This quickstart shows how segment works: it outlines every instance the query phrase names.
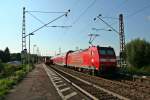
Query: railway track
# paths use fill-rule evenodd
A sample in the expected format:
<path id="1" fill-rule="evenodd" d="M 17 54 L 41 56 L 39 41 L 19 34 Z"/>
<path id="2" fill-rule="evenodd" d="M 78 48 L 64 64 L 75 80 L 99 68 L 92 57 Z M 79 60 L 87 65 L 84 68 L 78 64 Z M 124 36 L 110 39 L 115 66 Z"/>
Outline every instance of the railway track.
<path id="1" fill-rule="evenodd" d="M 138 82 L 138 83 L 146 85 L 150 87 L 149 85 L 150 83 L 150 76 L 138 76 L 134 75 L 133 77 L 133 81 Z"/>
<path id="2" fill-rule="evenodd" d="M 131 80 L 120 80 L 119 82 L 132 86 L 133 88 L 138 90 L 139 91 L 148 95 L 149 94 L 150 96 L 150 86 L 145 84 L 142 84 L 138 82 L 135 82 Z"/>
<path id="3" fill-rule="evenodd" d="M 123 76 L 118 79 L 121 81 L 123 79 L 128 81 L 137 83 L 141 86 L 145 86 L 150 88 L 149 83 L 150 85 L 150 76 L 144 76 L 132 75 L 120 73 L 117 73 L 121 76 Z"/>
<path id="4" fill-rule="evenodd" d="M 129 76 L 122 74 L 116 74 L 118 75 L 114 78 L 115 77 L 111 78 L 106 78 L 114 81 L 122 82 L 120 83 L 126 84 L 132 86 L 132 87 L 137 89 L 139 91 L 145 93 L 150 94 L 150 87 L 148 83 L 149 83 L 149 80 L 146 78 L 142 79 L 144 78 L 139 77 L 137 82 L 137 80 L 135 80 L 135 77 L 130 75 L 131 76 Z M 143 81 L 141 83 L 141 80 L 145 80 Z M 146 82 L 144 81 L 147 80 Z"/>
<path id="5" fill-rule="evenodd" d="M 89 94 L 83 95 L 80 91 L 82 91 L 84 93 L 86 92 L 84 91 L 78 87 L 70 81 L 58 73 L 52 69 L 47 67 L 47 66 L 43 64 L 44 69 L 46 72 L 49 78 L 56 89 L 58 93 L 62 100 L 78 100 L 76 99 L 81 100 L 89 100 L 93 99 L 94 100 L 98 100 L 97 98 Z M 79 91 L 77 90 L 81 90 Z M 77 88 L 74 88 L 75 87 Z"/>
<path id="6" fill-rule="evenodd" d="M 124 100 L 128 100 L 129 99 L 122 96 L 112 92 L 99 86 L 88 81 L 86 81 L 80 78 L 75 76 L 72 74 L 66 73 L 66 71 L 62 71 L 62 70 L 55 68 L 57 67 L 51 66 L 51 68 L 52 68 L 59 73 L 68 79 L 72 82 L 76 84 L 76 85 L 80 87 L 84 90 L 91 94 L 97 98 L 101 100 L 122 100 L 120 99 Z"/>
<path id="7" fill-rule="evenodd" d="M 118 94 L 120 94 L 118 95 L 126 98 L 124 99 L 129 99 L 127 98 L 134 100 L 149 100 L 150 96 L 149 88 L 141 87 L 141 85 L 138 85 L 133 82 L 127 81 L 120 81 L 119 83 L 119 81 L 104 79 L 104 78 L 87 75 L 76 71 L 74 71 L 70 69 L 58 66 L 54 66 L 52 65 L 51 67 L 56 69 L 60 71 L 61 70 L 72 75 L 91 83 L 93 85 L 95 85 L 101 87 L 110 91 L 113 91 L 110 93 L 108 93 L 112 95 L 113 93 Z"/>

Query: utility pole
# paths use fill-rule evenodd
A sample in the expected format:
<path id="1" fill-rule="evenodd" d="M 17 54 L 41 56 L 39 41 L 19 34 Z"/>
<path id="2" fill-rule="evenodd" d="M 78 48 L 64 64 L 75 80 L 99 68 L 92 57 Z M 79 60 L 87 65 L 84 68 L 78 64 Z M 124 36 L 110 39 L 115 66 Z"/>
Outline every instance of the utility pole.
<path id="1" fill-rule="evenodd" d="M 31 62 L 30 57 L 31 57 L 30 54 L 30 33 L 29 36 L 29 50 L 28 59 L 28 63 L 30 67 L 30 60 Z"/>
<path id="2" fill-rule="evenodd" d="M 26 37 L 29 36 L 29 50 L 28 59 L 28 63 L 30 63 L 30 35 L 35 35 L 32 33 L 34 33 L 45 27 L 46 27 L 53 22 L 59 19 L 64 16 L 66 16 L 67 17 L 69 12 L 71 11 L 69 10 L 66 12 L 48 12 L 34 11 L 27 11 L 26 12 L 25 7 L 23 7 L 23 14 L 22 29 L 22 45 L 21 58 L 22 64 L 25 64 L 26 62 L 27 56 L 26 41 Z M 25 14 L 30 12 L 34 12 L 47 13 L 63 13 L 63 14 L 50 21 L 47 23 L 36 29 L 27 35 L 26 36 L 25 26 L 26 28 L 25 21 Z M 36 17 L 31 14 L 33 17 L 39 21 L 40 21 L 40 20 L 36 18 Z M 69 26 L 58 26 L 60 27 L 64 27 L 62 28 L 67 27 L 71 27 Z M 54 27 L 58 27 L 56 26 L 51 26 Z"/>
<path id="3" fill-rule="evenodd" d="M 26 56 L 27 52 L 26 45 L 26 36 L 25 38 L 26 34 L 26 30 L 25 26 L 26 28 L 25 21 L 25 7 L 23 7 L 23 14 L 22 27 L 22 46 L 21 59 L 22 64 L 25 64 L 26 62 Z"/>
<path id="4" fill-rule="evenodd" d="M 59 54 L 61 54 L 61 47 L 59 47 Z"/>
<path id="5" fill-rule="evenodd" d="M 25 35 L 26 37 L 26 33 L 25 26 L 26 28 L 25 21 L 25 7 L 23 7 L 23 15 L 22 28 L 22 52 L 25 48 L 26 50 L 26 38 Z"/>
<path id="6" fill-rule="evenodd" d="M 119 31 L 120 45 L 120 67 L 122 67 L 126 66 L 126 57 L 125 59 L 126 55 L 125 46 L 125 41 L 124 28 L 123 15 L 124 14 L 120 14 L 119 17 Z"/>
<path id="7" fill-rule="evenodd" d="M 79 49 L 78 45 L 77 47 L 76 45 L 75 50 L 78 51 Z"/>
<path id="8" fill-rule="evenodd" d="M 37 63 L 39 63 L 39 47 L 37 47 Z"/>
<path id="9" fill-rule="evenodd" d="M 36 47 L 35 43 L 33 46 L 33 65 L 35 62 L 35 57 L 36 53 L 34 53 L 35 48 L 34 50 L 35 46 Z"/>

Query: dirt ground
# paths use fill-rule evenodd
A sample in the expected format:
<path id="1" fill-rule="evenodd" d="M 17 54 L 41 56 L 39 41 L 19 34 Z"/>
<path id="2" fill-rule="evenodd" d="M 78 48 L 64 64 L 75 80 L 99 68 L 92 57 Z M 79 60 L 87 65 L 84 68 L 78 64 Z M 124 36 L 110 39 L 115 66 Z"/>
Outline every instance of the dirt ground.
<path id="1" fill-rule="evenodd" d="M 24 80 L 20 81 L 22 82 L 20 83 L 15 87 L 17 88 L 12 89 L 10 93 L 6 96 L 6 100 L 61 100 L 61 99 L 51 82 L 48 77 L 43 67 L 42 68 L 42 64 L 38 64 L 40 65 L 36 65 L 35 69 L 27 75 L 24 79 Z"/>

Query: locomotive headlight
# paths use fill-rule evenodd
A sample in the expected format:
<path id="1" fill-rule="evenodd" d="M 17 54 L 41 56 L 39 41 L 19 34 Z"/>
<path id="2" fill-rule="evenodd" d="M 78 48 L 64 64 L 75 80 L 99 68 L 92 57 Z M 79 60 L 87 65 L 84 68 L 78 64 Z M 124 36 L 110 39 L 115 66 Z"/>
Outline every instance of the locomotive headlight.
<path id="1" fill-rule="evenodd" d="M 92 57 L 91 62 L 94 63 L 94 59 Z"/>

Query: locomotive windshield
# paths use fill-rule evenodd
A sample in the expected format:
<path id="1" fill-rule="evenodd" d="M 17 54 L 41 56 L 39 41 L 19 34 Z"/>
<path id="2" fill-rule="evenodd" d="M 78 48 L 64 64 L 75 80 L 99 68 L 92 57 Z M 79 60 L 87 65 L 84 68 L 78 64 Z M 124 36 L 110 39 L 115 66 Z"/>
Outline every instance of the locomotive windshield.
<path id="1" fill-rule="evenodd" d="M 101 55 L 115 55 L 113 48 L 100 48 L 99 51 Z"/>

